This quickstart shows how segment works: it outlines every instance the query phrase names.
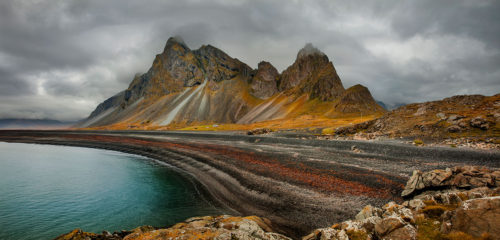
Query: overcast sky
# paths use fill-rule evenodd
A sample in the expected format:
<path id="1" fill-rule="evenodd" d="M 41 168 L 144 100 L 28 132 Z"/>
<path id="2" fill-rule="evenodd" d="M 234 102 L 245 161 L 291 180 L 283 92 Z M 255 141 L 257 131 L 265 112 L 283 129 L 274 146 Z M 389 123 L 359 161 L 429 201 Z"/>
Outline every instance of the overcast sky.
<path id="1" fill-rule="evenodd" d="M 180 35 L 193 50 L 204 44 L 211 44 L 255 68 L 260 60 L 270 61 L 280 72 L 293 63 L 299 49 L 309 42 L 327 54 L 339 73 L 345 87 L 360 83 L 368 87 L 376 99 L 390 104 L 434 100 L 458 94 L 473 94 L 494 95 L 500 91 L 500 1 L 476 0 L 353 1 L 313 0 L 296 1 L 288 0 L 259 0 L 255 1 L 221 0 L 208 1 L 122 0 L 1 0 L 0 5 L 0 117 L 33 118 L 50 118 L 62 120 L 74 120 L 86 117 L 100 102 L 126 88 L 136 72 L 146 72 L 151 65 L 155 55 L 161 52 L 169 36 Z"/>

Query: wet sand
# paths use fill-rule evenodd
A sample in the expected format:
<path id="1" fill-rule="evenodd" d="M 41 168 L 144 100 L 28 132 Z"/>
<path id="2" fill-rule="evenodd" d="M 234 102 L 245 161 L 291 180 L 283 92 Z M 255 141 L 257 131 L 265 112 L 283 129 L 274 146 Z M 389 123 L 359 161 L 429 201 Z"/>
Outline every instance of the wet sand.
<path id="1" fill-rule="evenodd" d="M 291 236 L 301 236 L 316 228 L 329 226 L 336 222 L 351 218 L 366 204 L 379 205 L 391 200 L 398 201 L 403 187 L 413 170 L 427 170 L 462 165 L 479 165 L 498 168 L 500 164 L 500 152 L 428 147 L 416 147 L 394 142 L 338 141 L 306 139 L 300 139 L 295 136 L 248 136 L 240 133 L 167 132 L 149 131 L 0 131 L 0 141 L 64 145 L 106 149 L 141 155 L 165 162 L 187 172 L 197 179 L 214 200 L 232 209 L 237 213 L 243 215 L 256 215 L 269 218 L 279 230 Z"/>

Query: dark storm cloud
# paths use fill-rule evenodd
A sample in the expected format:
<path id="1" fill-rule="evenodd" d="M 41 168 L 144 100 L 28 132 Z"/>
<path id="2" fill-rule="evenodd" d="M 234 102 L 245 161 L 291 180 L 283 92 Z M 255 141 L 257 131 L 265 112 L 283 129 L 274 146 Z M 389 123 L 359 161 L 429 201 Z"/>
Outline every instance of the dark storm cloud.
<path id="1" fill-rule="evenodd" d="M 498 40 L 498 32 L 500 32 L 500 15 L 497 13 L 500 12 L 500 5 L 492 1 L 462 1 L 446 0 L 442 1 L 424 0 L 422 1 L 414 1 L 402 3 L 403 11 L 396 12 L 392 22 L 395 30 L 404 37 L 411 37 L 418 33 L 433 34 L 451 34 L 475 37 L 496 48 L 500 47 L 500 43 Z"/>
<path id="2" fill-rule="evenodd" d="M 12 73 L 7 70 L 0 67 L 0 78 L 1 82 L 0 89 L 0 96 L 9 96 L 13 95 L 18 96 L 22 96 L 28 94 L 33 94 L 34 92 L 33 86 L 31 86 L 29 82 L 16 76 L 15 73 Z"/>
<path id="3" fill-rule="evenodd" d="M 255 68 L 260 60 L 270 61 L 281 71 L 293 62 L 299 49 L 309 41 L 326 53 L 333 62 L 346 87 L 359 83 L 368 86 L 375 98 L 388 103 L 410 102 L 432 100 L 458 94 L 494 94 L 500 91 L 500 36 L 499 2 L 486 0 L 468 1 L 443 0 L 387 1 L 341 1 L 319 0 L 311 1 L 269 0 L 208 0 L 173 1 L 155 0 L 140 1 L 124 0 L 12 0 L 0 2 L 0 117 L 55 117 L 66 121 L 84 117 L 100 102 L 127 87 L 135 73 L 147 71 L 157 53 L 161 52 L 169 36 L 181 36 L 192 49 L 210 43 Z"/>

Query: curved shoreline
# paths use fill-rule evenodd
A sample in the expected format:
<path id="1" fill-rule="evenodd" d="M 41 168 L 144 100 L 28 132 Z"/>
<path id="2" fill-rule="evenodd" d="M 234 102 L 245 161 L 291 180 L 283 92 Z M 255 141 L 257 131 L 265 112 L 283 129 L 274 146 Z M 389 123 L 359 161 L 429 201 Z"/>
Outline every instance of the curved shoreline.
<path id="1" fill-rule="evenodd" d="M 490 153 L 449 149 L 420 148 L 395 144 L 363 142 L 342 142 L 290 139 L 256 136 L 243 136 L 223 134 L 208 134 L 148 132 L 23 131 L 0 131 L 0 141 L 51 144 L 105 149 L 140 155 L 165 162 L 191 174 L 203 185 L 214 198 L 243 215 L 257 215 L 269 218 L 276 226 L 278 230 L 290 236 L 301 236 L 313 229 L 350 218 L 366 204 L 380 205 L 390 200 L 398 200 L 403 185 L 413 169 L 437 168 L 465 164 L 473 164 L 499 168 L 499 153 Z M 353 144 L 360 152 L 350 151 Z"/>

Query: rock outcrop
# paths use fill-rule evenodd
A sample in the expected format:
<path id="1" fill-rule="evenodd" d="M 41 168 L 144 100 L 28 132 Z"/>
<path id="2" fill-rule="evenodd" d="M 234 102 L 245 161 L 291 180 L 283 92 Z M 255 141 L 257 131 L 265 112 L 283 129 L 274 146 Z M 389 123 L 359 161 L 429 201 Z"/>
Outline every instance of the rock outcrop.
<path id="1" fill-rule="evenodd" d="M 452 169 L 438 170 L 427 172 L 415 172 L 405 187 L 405 191 L 418 187 L 422 191 L 411 199 L 399 204 L 391 202 L 379 208 L 368 205 L 357 214 L 355 220 L 349 220 L 327 228 L 317 229 L 302 240 L 325 239 L 470 239 L 500 239 L 500 192 L 500 188 L 495 182 L 496 176 L 500 171 L 471 166 L 465 166 Z M 409 196 L 407 191 L 405 196 Z"/>
<path id="2" fill-rule="evenodd" d="M 83 232 L 78 228 L 69 233 L 59 236 L 54 240 L 84 240 L 89 239 L 112 240 L 153 240 L 188 239 L 211 239 L 230 240 L 234 239 L 249 240 L 255 239 L 268 240 L 292 240 L 281 234 L 275 233 L 269 220 L 255 216 L 243 217 L 237 217 L 225 215 L 214 217 L 209 216 L 203 217 L 196 217 L 188 219 L 169 228 L 163 229 L 156 229 L 149 226 L 145 226 L 137 228 L 131 231 L 126 231 L 112 234 L 105 232 L 102 234 L 98 234 Z"/>
<path id="3" fill-rule="evenodd" d="M 471 166 L 464 166 L 460 167 L 448 168 L 444 170 L 436 170 L 428 172 L 414 171 L 412 176 L 405 187 L 404 191 L 402 192 L 402 196 L 405 197 L 409 196 L 419 191 L 427 189 L 434 189 L 453 188 L 466 189 L 482 187 L 500 187 L 500 170 L 493 171 L 486 168 Z"/>

